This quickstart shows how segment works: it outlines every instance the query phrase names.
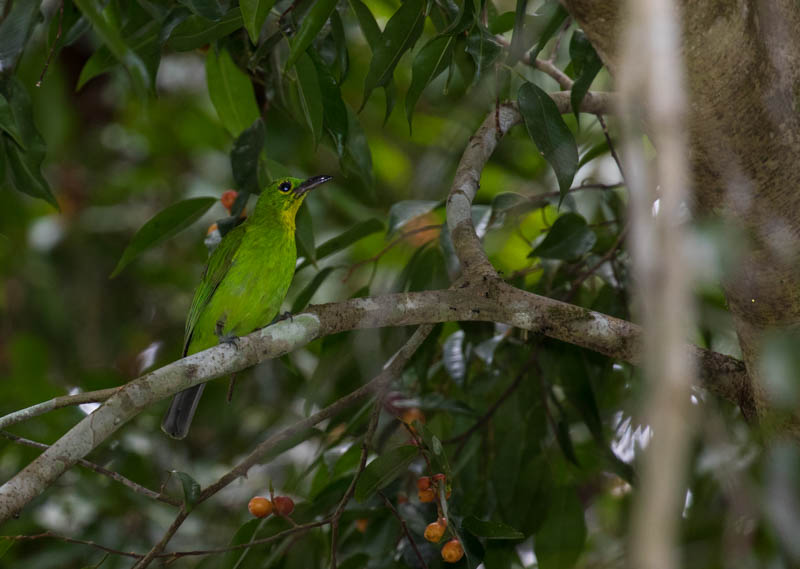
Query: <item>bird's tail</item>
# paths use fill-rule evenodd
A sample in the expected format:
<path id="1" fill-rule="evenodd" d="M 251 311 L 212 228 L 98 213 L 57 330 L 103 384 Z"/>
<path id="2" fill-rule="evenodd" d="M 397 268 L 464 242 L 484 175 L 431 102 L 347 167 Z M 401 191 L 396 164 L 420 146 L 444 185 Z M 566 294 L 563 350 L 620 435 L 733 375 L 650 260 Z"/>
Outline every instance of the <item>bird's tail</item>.
<path id="1" fill-rule="evenodd" d="M 203 392 L 205 384 L 201 384 L 185 390 L 175 395 L 167 412 L 162 420 L 161 429 L 169 436 L 176 439 L 184 439 L 187 435 L 198 404 Z"/>

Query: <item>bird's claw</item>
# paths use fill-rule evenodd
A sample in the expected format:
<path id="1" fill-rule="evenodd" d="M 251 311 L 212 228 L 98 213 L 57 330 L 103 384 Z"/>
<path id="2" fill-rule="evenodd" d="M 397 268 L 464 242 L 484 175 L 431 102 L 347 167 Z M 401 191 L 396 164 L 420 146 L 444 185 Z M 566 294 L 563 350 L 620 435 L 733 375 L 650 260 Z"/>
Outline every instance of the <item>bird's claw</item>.
<path id="1" fill-rule="evenodd" d="M 217 337 L 220 344 L 224 344 L 229 345 L 238 350 L 239 346 L 238 344 L 239 340 L 239 336 L 229 333 L 223 333 L 224 321 L 217 321 L 216 326 L 215 333 Z"/>

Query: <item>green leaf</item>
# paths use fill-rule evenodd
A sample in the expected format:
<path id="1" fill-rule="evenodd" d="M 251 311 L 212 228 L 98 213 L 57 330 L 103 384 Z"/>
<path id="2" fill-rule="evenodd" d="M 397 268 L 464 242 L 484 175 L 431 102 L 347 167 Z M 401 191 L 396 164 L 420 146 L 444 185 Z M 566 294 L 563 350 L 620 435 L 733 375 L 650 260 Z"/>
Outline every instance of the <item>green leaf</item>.
<path id="1" fill-rule="evenodd" d="M 571 90 L 571 104 L 577 120 L 580 106 L 593 81 L 603 64 L 593 47 L 582 31 L 576 30 L 572 36 L 569 47 L 570 55 L 574 69 L 577 75 Z"/>
<path id="2" fill-rule="evenodd" d="M 41 167 L 46 155 L 45 143 L 34 123 L 30 98 L 26 89 L 18 78 L 12 77 L 0 83 L 0 93 L 7 104 L 5 112 L 5 121 L 7 128 L 12 126 L 22 144 L 18 145 L 10 136 L 0 136 L 5 150 L 10 182 L 17 191 L 43 199 L 58 209 L 58 205 L 47 181 L 41 173 Z"/>
<path id="3" fill-rule="evenodd" d="M 237 6 L 229 10 L 219 21 L 213 21 L 198 15 L 191 15 L 173 29 L 169 37 L 168 43 L 171 48 L 177 51 L 188 51 L 201 47 L 230 34 L 243 26 L 242 12 Z"/>
<path id="4" fill-rule="evenodd" d="M 489 521 L 480 520 L 474 516 L 469 516 L 462 521 L 462 528 L 475 536 L 490 539 L 524 539 L 525 535 L 512 527 L 501 522 Z"/>
<path id="5" fill-rule="evenodd" d="M 569 15 L 565 8 L 556 0 L 550 0 L 545 6 L 540 16 L 547 19 L 547 21 L 540 35 L 536 45 L 529 55 L 531 60 L 535 59 L 547 43 L 560 28 Z"/>
<path id="6" fill-rule="evenodd" d="M 207 196 L 206 198 L 194 198 L 181 201 L 166 208 L 149 220 L 136 232 L 110 276 L 112 278 L 119 274 L 131 261 L 143 252 L 162 243 L 189 226 L 202 216 L 218 199 Z"/>
<path id="7" fill-rule="evenodd" d="M 248 77 L 233 61 L 229 53 L 223 49 L 217 56 L 213 50 L 209 50 L 206 60 L 206 70 L 209 93 L 213 104 L 222 123 L 233 136 L 237 136 L 243 131 L 252 125 L 260 116 L 252 84 Z"/>
<path id="8" fill-rule="evenodd" d="M 223 16 L 223 12 L 218 1 L 219 0 L 178 0 L 180 4 L 184 5 L 194 13 L 210 20 L 215 21 L 219 20 Z"/>
<path id="9" fill-rule="evenodd" d="M 557 178 L 562 199 L 569 189 L 577 169 L 578 161 L 578 151 L 573 135 L 565 123 L 556 105 L 547 93 L 532 83 L 526 82 L 520 88 L 518 94 L 519 108 L 530 136 L 546 160 L 550 163 L 554 170 Z"/>
<path id="10" fill-rule="evenodd" d="M 299 58 L 311 44 L 330 16 L 336 6 L 337 0 L 316 0 L 303 20 L 297 33 L 294 39 L 291 43 L 291 49 L 286 64 L 286 69 L 289 69 Z"/>
<path id="11" fill-rule="evenodd" d="M 528 0 L 516 0 L 515 15 L 512 36 L 506 63 L 512 67 L 519 59 L 526 48 L 526 42 L 524 36 L 525 19 Z"/>
<path id="12" fill-rule="evenodd" d="M 257 194 L 260 189 L 258 178 L 258 167 L 259 159 L 264 149 L 266 130 L 263 119 L 259 117 L 250 127 L 243 131 L 241 135 L 235 140 L 230 156 L 233 176 L 239 190 Z"/>
<path id="13" fill-rule="evenodd" d="M 361 222 L 348 229 L 339 235 L 327 241 L 318 247 L 317 252 L 317 258 L 322 258 L 344 249 L 356 242 L 367 236 L 385 229 L 382 221 L 376 218 L 371 219 Z"/>
<path id="14" fill-rule="evenodd" d="M 425 0 L 406 0 L 389 20 L 377 44 L 371 44 L 374 49 L 368 72 L 365 79 L 364 95 L 361 107 L 365 105 L 375 87 L 387 85 L 392 78 L 394 69 L 404 53 L 413 47 L 423 30 L 425 15 Z"/>
<path id="15" fill-rule="evenodd" d="M 578 559 L 585 543 L 587 533 L 582 505 L 577 495 L 575 488 L 567 486 L 553 489 L 551 493 L 551 498 L 546 522 L 536 534 L 534 541 L 534 549 L 538 563 L 539 569 L 568 569 L 574 566 Z"/>
<path id="16" fill-rule="evenodd" d="M 312 264 L 316 266 L 315 247 L 313 229 L 313 220 L 306 202 L 301 205 L 296 216 L 296 222 L 295 237 L 299 255 L 307 258 Z"/>
<path id="17" fill-rule="evenodd" d="M 341 158 L 344 153 L 348 130 L 348 111 L 342 97 L 339 85 L 331 71 L 318 54 L 310 49 L 309 54 L 316 68 L 323 111 L 323 124 L 334 142 L 338 156 Z"/>
<path id="18" fill-rule="evenodd" d="M 15 542 L 11 539 L 3 539 L 0 543 L 0 558 L 2 558 L 8 550 L 12 547 Z"/>
<path id="19" fill-rule="evenodd" d="M 419 450 L 416 446 L 407 445 L 395 448 L 385 452 L 368 464 L 358 481 L 354 495 L 356 500 L 361 503 L 368 499 L 376 492 L 386 486 L 403 473 L 418 454 Z"/>
<path id="20" fill-rule="evenodd" d="M 173 471 L 179 478 L 183 487 L 185 510 L 190 513 L 198 499 L 201 492 L 201 488 L 198 482 L 188 474 L 183 472 Z"/>
<path id="21" fill-rule="evenodd" d="M 578 168 L 579 168 L 598 156 L 602 155 L 610 151 L 609 150 L 608 141 L 604 140 L 597 144 L 592 147 L 582 155 L 578 164 Z"/>
<path id="22" fill-rule="evenodd" d="M 392 234 L 410 220 L 429 212 L 438 206 L 442 202 L 427 200 L 404 200 L 393 204 L 390 209 L 387 233 L 387 236 Z"/>
<path id="23" fill-rule="evenodd" d="M 575 213 L 564 213 L 553 224 L 544 240 L 527 256 L 532 257 L 537 257 L 566 260 L 574 260 L 591 250 L 596 242 L 596 236 L 583 217 Z"/>
<path id="24" fill-rule="evenodd" d="M 494 17 L 489 16 L 489 31 L 493 34 L 502 34 L 513 29 L 515 21 L 515 13 L 510 11 L 498 14 Z"/>
<path id="25" fill-rule="evenodd" d="M 148 77 L 151 83 L 155 81 L 160 55 L 160 39 L 161 23 L 157 21 L 152 21 L 139 29 L 132 35 L 124 40 L 134 52 L 138 54 L 147 67 Z M 79 90 L 91 79 L 112 69 L 118 62 L 107 46 L 103 46 L 96 50 L 83 66 L 75 90 Z"/>
<path id="26" fill-rule="evenodd" d="M 338 11 L 334 10 L 331 15 L 330 21 L 331 23 L 331 34 L 334 44 L 336 56 L 335 60 L 338 66 L 339 73 L 339 77 L 338 81 L 340 84 L 344 82 L 349 72 L 349 54 L 347 48 L 347 39 L 344 24 Z"/>
<path id="27" fill-rule="evenodd" d="M 239 5 L 241 12 L 244 25 L 253 44 L 258 44 L 258 41 L 261 29 L 268 14 L 276 2 L 276 0 L 240 0 Z"/>
<path id="28" fill-rule="evenodd" d="M 233 546 L 240 545 L 251 542 L 255 537 L 257 532 L 264 524 L 266 520 L 262 519 L 252 519 L 239 527 L 228 545 Z M 243 559 L 248 553 L 250 549 L 236 549 L 227 552 L 224 557 L 224 561 L 222 567 L 229 568 L 237 567 L 237 563 L 241 563 Z"/>
<path id="29" fill-rule="evenodd" d="M 315 66 L 310 56 L 306 53 L 302 53 L 297 59 L 295 66 L 297 77 L 297 86 L 300 105 L 304 119 L 317 144 L 321 138 L 323 125 L 323 105 L 320 84 Z"/>
<path id="30" fill-rule="evenodd" d="M 294 314 L 298 313 L 305 308 L 315 293 L 330 273 L 334 270 L 333 267 L 326 267 L 319 271 L 314 277 L 298 294 L 293 303 L 291 309 L 291 313 Z"/>
<path id="31" fill-rule="evenodd" d="M 347 129 L 348 133 L 345 144 L 344 152 L 339 162 L 346 176 L 358 178 L 369 192 L 373 192 L 374 180 L 371 152 L 364 132 L 358 119 L 353 111 L 347 106 L 348 122 Z"/>
<path id="32" fill-rule="evenodd" d="M 425 87 L 450 66 L 455 38 L 454 36 L 438 36 L 427 42 L 417 53 L 412 64 L 412 80 L 405 99 L 406 114 L 409 125 L 409 132 L 411 129 L 413 112 L 416 104 Z"/>
<path id="33" fill-rule="evenodd" d="M 466 51 L 473 59 L 475 63 L 475 71 L 473 83 L 477 83 L 482 76 L 492 67 L 502 53 L 502 47 L 493 34 L 488 31 L 482 24 L 478 24 L 472 30 L 467 38 L 466 47 Z"/>
<path id="34" fill-rule="evenodd" d="M 5 75 L 12 72 L 27 43 L 35 24 L 42 0 L 17 0 L 10 4 L 10 10 L 8 4 L 12 0 L 6 0 L 4 8 L 8 10 L 0 23 L 0 75 Z"/>
<path id="35" fill-rule="evenodd" d="M 152 85 L 147 68 L 137 53 L 125 42 L 117 25 L 113 18 L 105 18 L 96 0 L 73 0 L 87 19 L 91 22 L 93 29 L 117 60 L 123 65 L 130 75 L 134 88 L 140 97 L 144 97 Z"/>

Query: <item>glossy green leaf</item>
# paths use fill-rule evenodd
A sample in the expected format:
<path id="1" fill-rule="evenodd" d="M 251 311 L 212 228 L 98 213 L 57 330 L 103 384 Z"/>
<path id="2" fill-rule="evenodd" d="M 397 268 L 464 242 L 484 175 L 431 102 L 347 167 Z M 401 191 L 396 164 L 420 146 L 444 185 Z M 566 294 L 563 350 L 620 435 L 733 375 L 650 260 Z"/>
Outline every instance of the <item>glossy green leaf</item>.
<path id="1" fill-rule="evenodd" d="M 34 197 L 43 199 L 58 209 L 59 207 L 47 181 L 41 173 L 41 167 L 46 155 L 46 146 L 34 123 L 31 101 L 27 90 L 18 78 L 13 77 L 0 82 L 0 92 L 7 104 L 5 111 L 5 120 L 7 125 L 12 125 L 22 145 L 18 145 L 11 136 L 1 135 L 6 156 L 6 164 L 11 184 L 16 190 Z"/>
<path id="2" fill-rule="evenodd" d="M 192 198 L 178 202 L 161 211 L 149 220 L 138 230 L 125 250 L 113 272 L 109 275 L 112 278 L 119 274 L 130 262 L 143 252 L 162 243 L 186 228 L 202 216 L 218 199 L 210 197 L 203 198 Z"/>
<path id="3" fill-rule="evenodd" d="M 145 95 L 152 85 L 147 68 L 137 53 L 125 42 L 115 21 L 106 18 L 96 0 L 74 0 L 75 4 L 91 23 L 93 29 L 117 60 L 123 65 L 130 75 L 134 88 L 140 97 Z"/>
<path id="4" fill-rule="evenodd" d="M 256 537 L 257 531 L 265 525 L 266 520 L 262 519 L 251 519 L 239 527 L 230 541 L 229 546 L 236 546 L 251 542 Z M 228 569 L 232 569 L 235 567 L 240 567 L 243 560 L 250 553 L 250 549 L 237 549 L 226 552 L 221 567 Z"/>
<path id="5" fill-rule="evenodd" d="M 187 513 L 191 512 L 199 497 L 201 492 L 201 488 L 198 482 L 188 474 L 183 472 L 173 471 L 179 478 L 181 482 L 184 496 L 184 504 Z"/>
<path id="6" fill-rule="evenodd" d="M 502 47 L 493 34 L 482 25 L 478 24 L 472 30 L 467 38 L 466 49 L 475 62 L 475 73 L 473 79 L 473 83 L 477 83 L 483 75 L 491 69 L 502 53 Z"/>
<path id="7" fill-rule="evenodd" d="M 526 82 L 520 88 L 518 94 L 519 107 L 529 134 L 541 153 L 554 169 L 558 181 L 562 199 L 569 189 L 578 167 L 578 151 L 573 135 L 565 123 L 556 105 L 547 93 L 532 83 Z"/>
<path id="8" fill-rule="evenodd" d="M 598 156 L 605 154 L 609 152 L 608 142 L 604 140 L 597 144 L 592 147 L 582 155 L 578 164 L 578 168 L 579 168 Z"/>
<path id="9" fill-rule="evenodd" d="M 564 213 L 553 224 L 544 240 L 530 253 L 529 257 L 537 257 L 566 260 L 573 260 L 580 257 L 592 249 L 596 242 L 596 236 L 583 217 L 575 213 Z"/>
<path id="10" fill-rule="evenodd" d="M 263 152 L 266 135 L 266 129 L 263 119 L 259 118 L 235 140 L 230 156 L 233 176 L 238 189 L 254 193 L 259 193 L 258 168 L 259 159 Z"/>
<path id="11" fill-rule="evenodd" d="M 323 111 L 323 125 L 333 140 L 337 153 L 340 158 L 344 154 L 348 131 L 348 111 L 342 97 L 338 82 L 329 68 L 317 53 L 311 50 L 310 55 L 316 69 Z"/>
<path id="12" fill-rule="evenodd" d="M 502 34 L 513 29 L 515 18 L 515 13 L 510 11 L 498 14 L 494 17 L 489 16 L 489 31 L 493 34 Z"/>
<path id="13" fill-rule="evenodd" d="M 194 13 L 212 21 L 218 21 L 223 15 L 223 11 L 218 0 L 178 0 L 179 3 L 187 7 Z"/>
<path id="14" fill-rule="evenodd" d="M 277 0 L 240 0 L 239 5 L 242 15 L 243 24 L 246 29 L 253 44 L 258 44 L 259 35 L 267 16 Z"/>
<path id="15" fill-rule="evenodd" d="M 426 86 L 443 72 L 450 64 L 456 37 L 448 35 L 435 37 L 424 45 L 417 53 L 414 59 L 412 67 L 412 81 L 406 96 L 405 104 L 406 108 L 406 115 L 409 125 L 409 132 L 411 129 L 413 112 L 418 100 Z"/>
<path id="16" fill-rule="evenodd" d="M 338 67 L 339 74 L 338 83 L 340 84 L 344 82 L 349 72 L 349 55 L 347 47 L 347 39 L 344 24 L 338 10 L 334 10 L 331 15 L 330 19 L 331 25 L 331 36 L 333 40 L 336 52 L 336 63 Z"/>
<path id="17" fill-rule="evenodd" d="M 295 37 L 291 44 L 291 49 L 286 64 L 287 69 L 294 65 L 295 63 L 311 44 L 327 21 L 336 6 L 337 0 L 316 0 L 302 21 Z"/>
<path id="18" fill-rule="evenodd" d="M 42 0 L 17 0 L 4 7 L 6 11 L 0 24 L 0 75 L 7 75 L 13 70 L 28 41 L 36 21 Z M 7 0 L 6 4 L 12 0 Z"/>
<path id="19" fill-rule="evenodd" d="M 354 497 L 359 502 L 363 502 L 369 498 L 376 492 L 386 486 L 403 473 L 418 454 L 419 450 L 416 446 L 406 445 L 386 451 L 367 465 L 356 486 Z"/>
<path id="20" fill-rule="evenodd" d="M 298 211 L 295 222 L 296 226 L 295 231 L 295 236 L 298 253 L 298 256 L 304 257 L 312 264 L 316 266 L 315 246 L 313 228 L 313 219 L 311 215 L 306 202 L 304 202 Z"/>
<path id="21" fill-rule="evenodd" d="M 363 34 L 373 54 L 380 42 L 381 38 L 381 31 L 373 15 L 367 6 L 360 0 L 348 0 L 356 16 Z M 393 79 L 390 79 L 387 84 L 383 87 L 385 95 L 385 107 L 384 124 L 387 122 L 392 112 L 396 98 L 396 89 Z"/>
<path id="22" fill-rule="evenodd" d="M 233 136 L 237 136 L 254 123 L 260 116 L 252 84 L 249 78 L 233 61 L 229 53 L 223 49 L 217 55 L 213 50 L 209 50 L 206 60 L 206 70 L 209 93 L 213 104 L 222 123 Z"/>
<path id="23" fill-rule="evenodd" d="M 576 30 L 572 36 L 569 47 L 569 51 L 576 77 L 571 90 L 571 104 L 577 120 L 579 116 L 579 108 L 593 81 L 603 64 L 590 42 L 582 31 Z"/>
<path id="24" fill-rule="evenodd" d="M 480 520 L 474 516 L 469 516 L 462 521 L 462 528 L 475 536 L 490 539 L 512 539 L 510 540 L 524 539 L 525 535 L 507 524 L 500 522 Z"/>
<path id="25" fill-rule="evenodd" d="M 344 152 L 340 160 L 342 169 L 348 178 L 356 178 L 360 180 L 365 188 L 372 192 L 374 188 L 374 178 L 371 152 L 365 134 L 357 117 L 351 109 L 347 106 L 348 120 L 347 135 Z"/>
<path id="26" fill-rule="evenodd" d="M 304 309 L 323 282 L 334 269 L 331 267 L 325 267 L 318 272 L 313 278 L 298 294 L 291 307 L 291 313 L 296 314 Z"/>
<path id="27" fill-rule="evenodd" d="M 0 93 L 0 130 L 6 133 L 23 149 L 25 149 L 25 145 L 15 119 L 9 101 Z"/>
<path id="28" fill-rule="evenodd" d="M 566 486 L 552 489 L 550 503 L 547 512 L 547 521 L 535 535 L 534 548 L 539 568 L 544 569 L 567 569 L 574 567 L 583 549 L 587 534 L 583 508 L 574 487 Z"/>
<path id="29" fill-rule="evenodd" d="M 313 136 L 316 144 L 322 137 L 324 107 L 323 106 L 320 84 L 315 66 L 310 56 L 306 53 L 302 53 L 297 59 L 295 66 L 297 77 L 298 98 L 304 120 Z"/>
<path id="30" fill-rule="evenodd" d="M 424 26 L 425 12 L 425 0 L 406 0 L 388 21 L 376 45 L 372 43 L 374 49 L 368 72 L 365 79 L 364 94 L 361 108 L 365 104 L 375 87 L 387 85 L 392 78 L 395 67 L 405 52 L 412 48 L 421 34 Z"/>
<path id="31" fill-rule="evenodd" d="M 438 206 L 440 202 L 428 200 L 404 200 L 393 204 L 389 212 L 389 217 L 387 235 L 390 235 L 412 219 L 431 211 Z"/>
<path id="32" fill-rule="evenodd" d="M 243 26 L 242 12 L 237 6 L 227 11 L 223 17 L 217 21 L 213 21 L 198 15 L 191 15 L 173 29 L 169 36 L 168 45 L 176 51 L 189 51 L 206 45 L 230 34 Z"/>
<path id="33" fill-rule="evenodd" d="M 534 48 L 529 55 L 532 60 L 536 58 L 540 52 L 552 37 L 561 27 L 569 15 L 565 8 L 556 0 L 549 0 L 541 10 L 540 17 L 545 18 L 547 22 L 540 34 L 537 42 Z"/>
<path id="34" fill-rule="evenodd" d="M 147 68 L 149 82 L 154 83 L 160 57 L 160 38 L 161 24 L 156 20 L 151 22 L 137 30 L 134 34 L 124 40 L 134 52 L 138 54 Z M 96 50 L 86 62 L 81 70 L 75 90 L 79 90 L 91 79 L 111 70 L 117 64 L 117 60 L 107 46 L 103 46 Z"/>
<path id="35" fill-rule="evenodd" d="M 330 239 L 322 244 L 317 248 L 316 253 L 318 259 L 323 258 L 342 250 L 346 248 L 367 236 L 384 230 L 384 224 L 380 219 L 372 218 L 371 219 L 358 223 L 337 236 Z"/>

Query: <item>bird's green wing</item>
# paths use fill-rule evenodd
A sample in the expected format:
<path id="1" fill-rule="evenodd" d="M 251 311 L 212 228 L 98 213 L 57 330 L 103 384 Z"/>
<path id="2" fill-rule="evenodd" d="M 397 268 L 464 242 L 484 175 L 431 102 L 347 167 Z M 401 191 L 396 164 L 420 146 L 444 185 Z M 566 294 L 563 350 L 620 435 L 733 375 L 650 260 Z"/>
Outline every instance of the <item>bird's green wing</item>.
<path id="1" fill-rule="evenodd" d="M 195 327 L 203 311 L 210 301 L 213 295 L 230 268 L 238 251 L 245 233 L 244 225 L 239 225 L 232 230 L 224 237 L 210 257 L 201 281 L 196 290 L 190 307 L 185 326 L 185 336 L 183 350 L 183 355 L 186 355 Z"/>

